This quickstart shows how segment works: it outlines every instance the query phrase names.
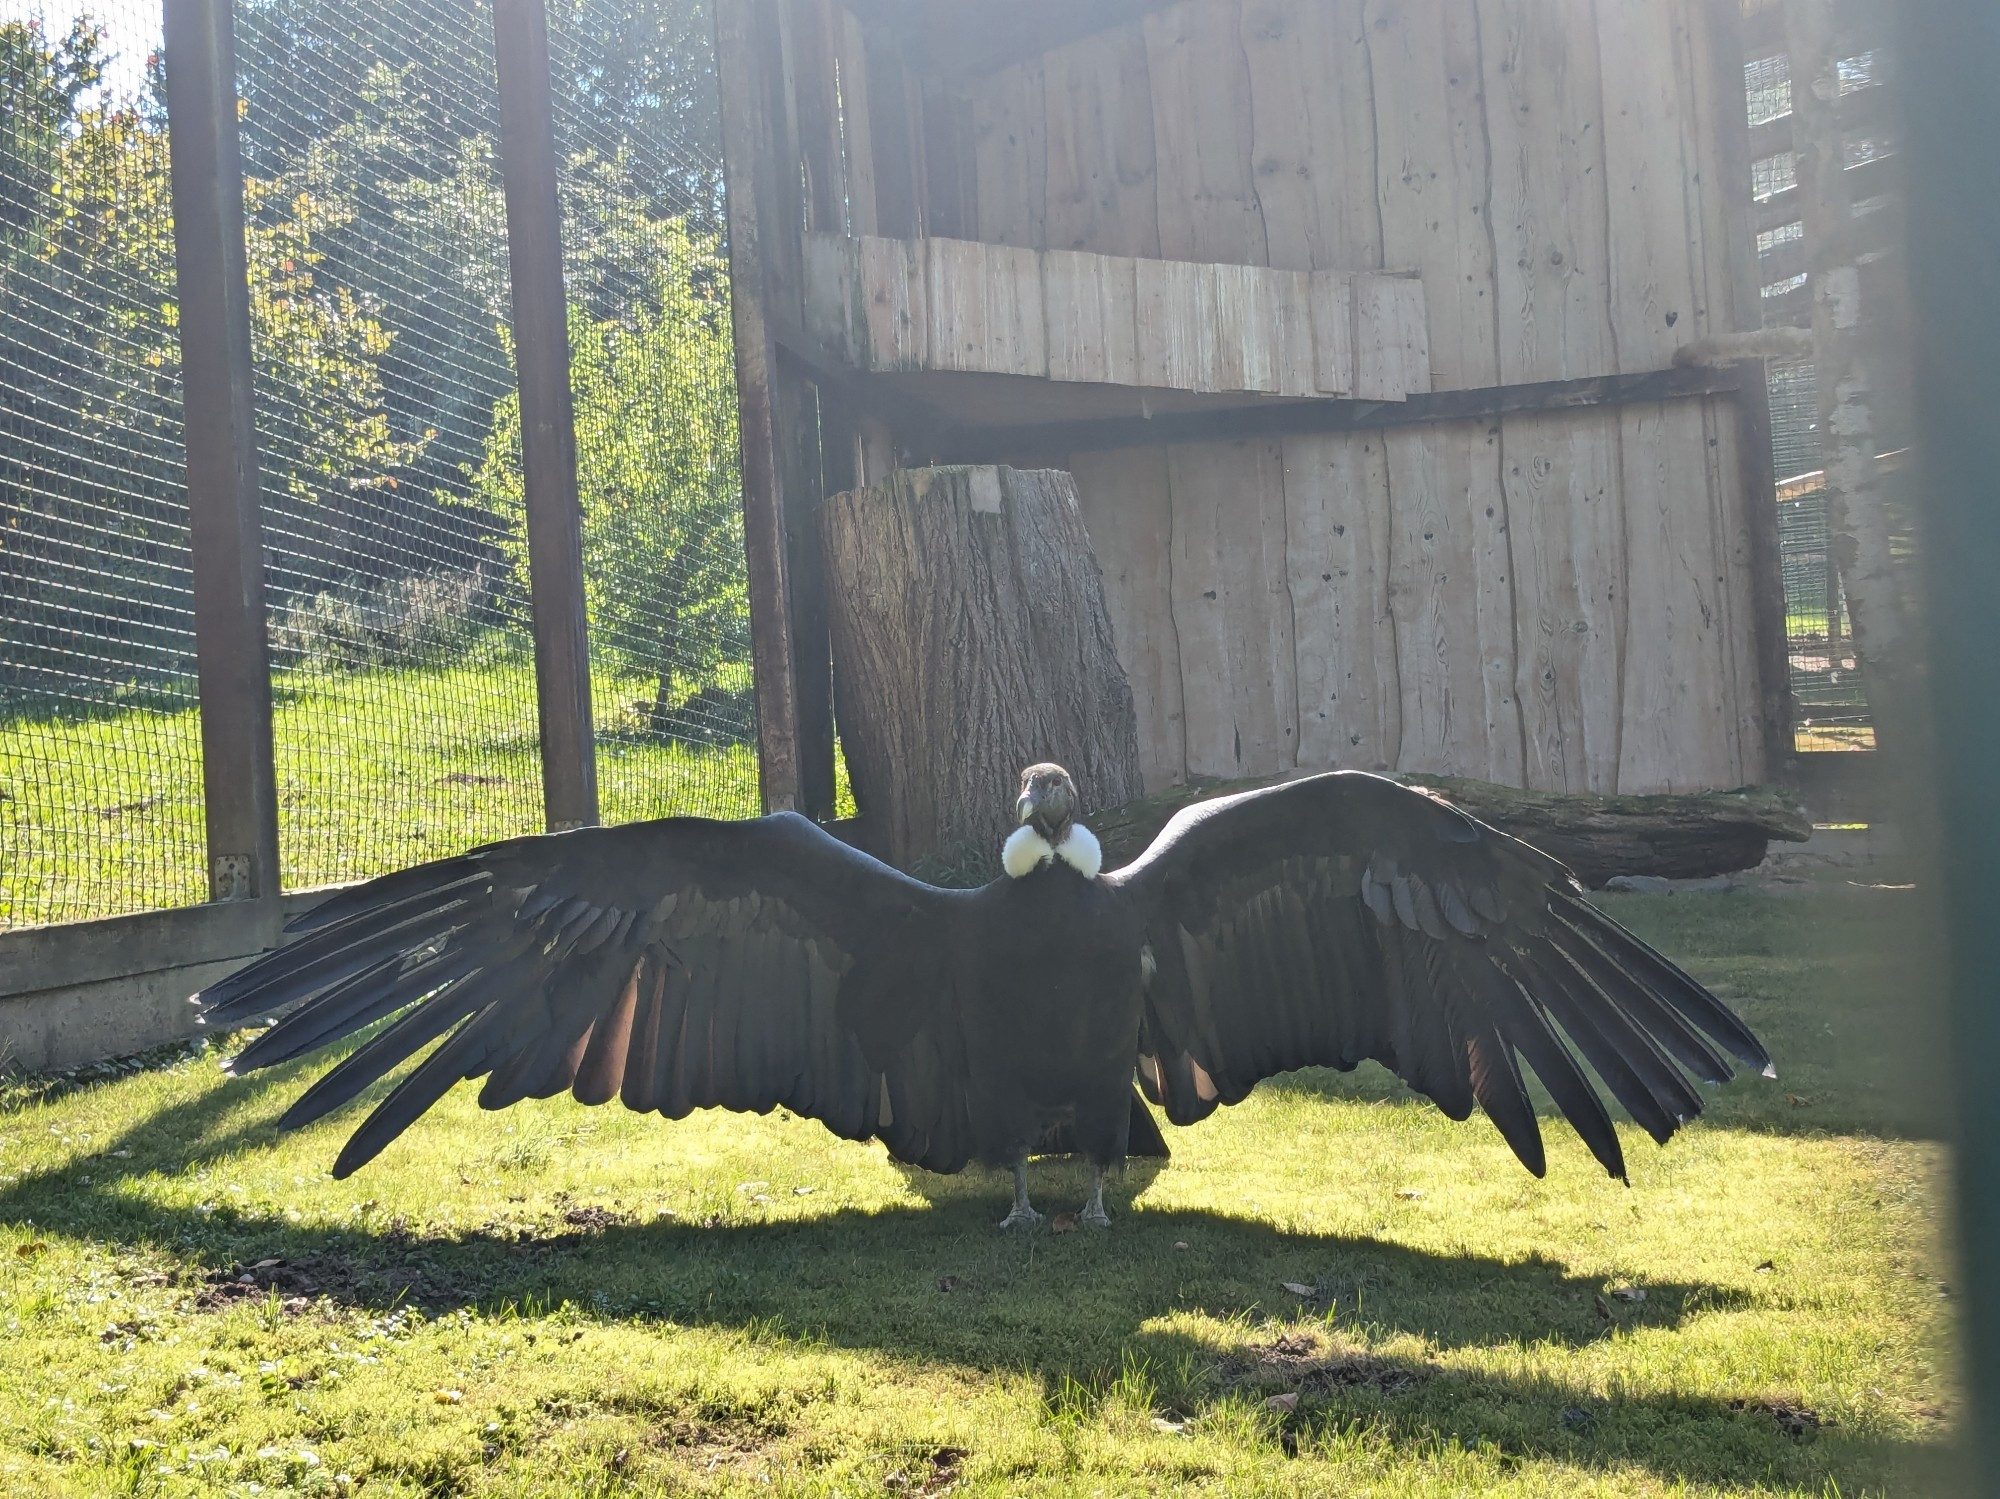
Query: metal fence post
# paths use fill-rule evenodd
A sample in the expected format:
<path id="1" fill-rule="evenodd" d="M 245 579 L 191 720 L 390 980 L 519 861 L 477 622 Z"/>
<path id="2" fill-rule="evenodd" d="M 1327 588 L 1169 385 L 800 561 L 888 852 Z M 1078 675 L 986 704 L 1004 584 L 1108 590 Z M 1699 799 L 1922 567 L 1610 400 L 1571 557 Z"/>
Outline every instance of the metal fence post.
<path id="1" fill-rule="evenodd" d="M 494 11 L 496 65 L 501 122 L 501 159 L 507 214 L 515 357 L 521 409 L 522 459 L 546 817 L 552 831 L 599 821 L 574 428 L 546 13 L 542 0 L 496 0 Z"/>
<path id="2" fill-rule="evenodd" d="M 207 845 L 211 900 L 274 897 L 280 889 L 270 674 L 239 141 L 231 0 L 165 0 L 163 19 L 190 524 Z"/>

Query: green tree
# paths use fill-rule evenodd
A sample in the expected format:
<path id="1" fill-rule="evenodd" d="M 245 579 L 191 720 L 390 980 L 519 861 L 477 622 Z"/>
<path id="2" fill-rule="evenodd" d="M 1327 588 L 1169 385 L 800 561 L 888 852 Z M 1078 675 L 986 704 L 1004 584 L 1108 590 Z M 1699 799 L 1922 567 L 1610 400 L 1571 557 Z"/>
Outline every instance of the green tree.
<path id="1" fill-rule="evenodd" d="M 593 315 L 585 305 L 572 305 L 569 319 L 587 603 L 594 643 L 613 663 L 656 679 L 653 723 L 664 730 L 680 712 L 692 716 L 723 694 L 722 667 L 747 658 L 748 607 L 741 517 L 735 397 L 725 264 L 719 242 L 676 221 L 651 226 L 650 282 L 616 315 Z M 509 522 L 509 554 L 525 587 L 526 561 L 518 396 L 502 400 L 475 487 L 479 500 Z"/>

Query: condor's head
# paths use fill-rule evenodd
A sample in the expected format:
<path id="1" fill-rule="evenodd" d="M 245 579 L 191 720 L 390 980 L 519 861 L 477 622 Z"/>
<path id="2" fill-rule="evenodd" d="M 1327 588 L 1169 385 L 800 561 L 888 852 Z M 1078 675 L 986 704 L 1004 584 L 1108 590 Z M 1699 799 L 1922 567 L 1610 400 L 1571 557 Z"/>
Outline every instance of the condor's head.
<path id="1" fill-rule="evenodd" d="M 1022 774 L 1020 791 L 1016 804 L 1017 827 L 1005 843 L 1002 865 L 1008 875 L 1018 879 L 1054 862 L 1067 865 L 1088 879 L 1095 879 L 1101 867 L 1102 852 L 1096 838 L 1075 819 L 1079 800 L 1074 782 L 1066 770 L 1050 762 L 1029 766 Z"/>
<path id="2" fill-rule="evenodd" d="M 1075 819 L 1078 803 L 1076 787 L 1069 773 L 1061 766 L 1051 763 L 1040 763 L 1023 770 L 1016 806 L 1017 824 L 1031 828 L 1054 849 L 1063 843 Z"/>

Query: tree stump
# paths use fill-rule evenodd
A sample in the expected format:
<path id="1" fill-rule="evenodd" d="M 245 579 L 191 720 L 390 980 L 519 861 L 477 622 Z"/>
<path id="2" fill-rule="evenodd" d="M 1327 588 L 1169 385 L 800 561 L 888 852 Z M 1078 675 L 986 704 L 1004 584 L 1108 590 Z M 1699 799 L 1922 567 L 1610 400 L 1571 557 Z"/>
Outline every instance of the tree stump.
<path id="1" fill-rule="evenodd" d="M 1075 777 L 1084 811 L 1118 806 L 1142 794 L 1136 722 L 1130 687 L 1116 657 L 1101 578 L 1069 473 L 985 467 L 896 470 L 880 485 L 833 496 L 823 506 L 822 526 L 841 739 L 869 847 L 902 868 L 927 855 L 958 859 L 984 854 L 991 863 L 1010 828 L 1018 772 L 1033 762 L 1056 760 Z"/>

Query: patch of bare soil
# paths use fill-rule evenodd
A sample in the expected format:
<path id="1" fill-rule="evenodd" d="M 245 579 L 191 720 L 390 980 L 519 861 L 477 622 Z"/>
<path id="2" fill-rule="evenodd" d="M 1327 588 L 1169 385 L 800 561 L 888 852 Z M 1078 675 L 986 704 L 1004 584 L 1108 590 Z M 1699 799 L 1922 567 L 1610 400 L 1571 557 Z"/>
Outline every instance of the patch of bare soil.
<path id="1" fill-rule="evenodd" d="M 337 1302 L 371 1305 L 399 1302 L 430 1311 L 464 1304 L 465 1294 L 434 1264 L 424 1260 L 382 1262 L 360 1259 L 333 1250 L 308 1255 L 295 1260 L 269 1259 L 210 1274 L 195 1297 L 195 1308 L 206 1311 L 219 1310 L 246 1300 L 264 1301 L 276 1292 L 286 1316 L 302 1315 L 318 1297 L 325 1297 Z"/>
<path id="2" fill-rule="evenodd" d="M 699 1472 L 710 1473 L 724 1470 L 746 1472 L 765 1465 L 769 1453 L 787 1432 L 784 1423 L 762 1424 L 740 1419 L 709 1420 L 675 1420 L 655 1431 L 649 1439 L 656 1448 L 669 1452 Z"/>
<path id="3" fill-rule="evenodd" d="M 1278 1336 L 1274 1341 L 1249 1346 L 1224 1359 L 1217 1367 L 1218 1375 L 1226 1385 L 1259 1390 L 1290 1391 L 1322 1395 L 1342 1390 L 1371 1389 L 1387 1395 L 1404 1395 L 1429 1379 L 1429 1368 L 1401 1363 L 1359 1350 L 1316 1331 L 1300 1330 Z"/>
<path id="4" fill-rule="evenodd" d="M 884 1488 L 893 1494 L 913 1496 L 917 1499 L 935 1499 L 957 1488 L 962 1463 L 969 1454 L 963 1449 L 950 1446 L 941 1446 L 928 1453 L 919 1461 L 899 1468 L 886 1475 L 883 1481 Z"/>

